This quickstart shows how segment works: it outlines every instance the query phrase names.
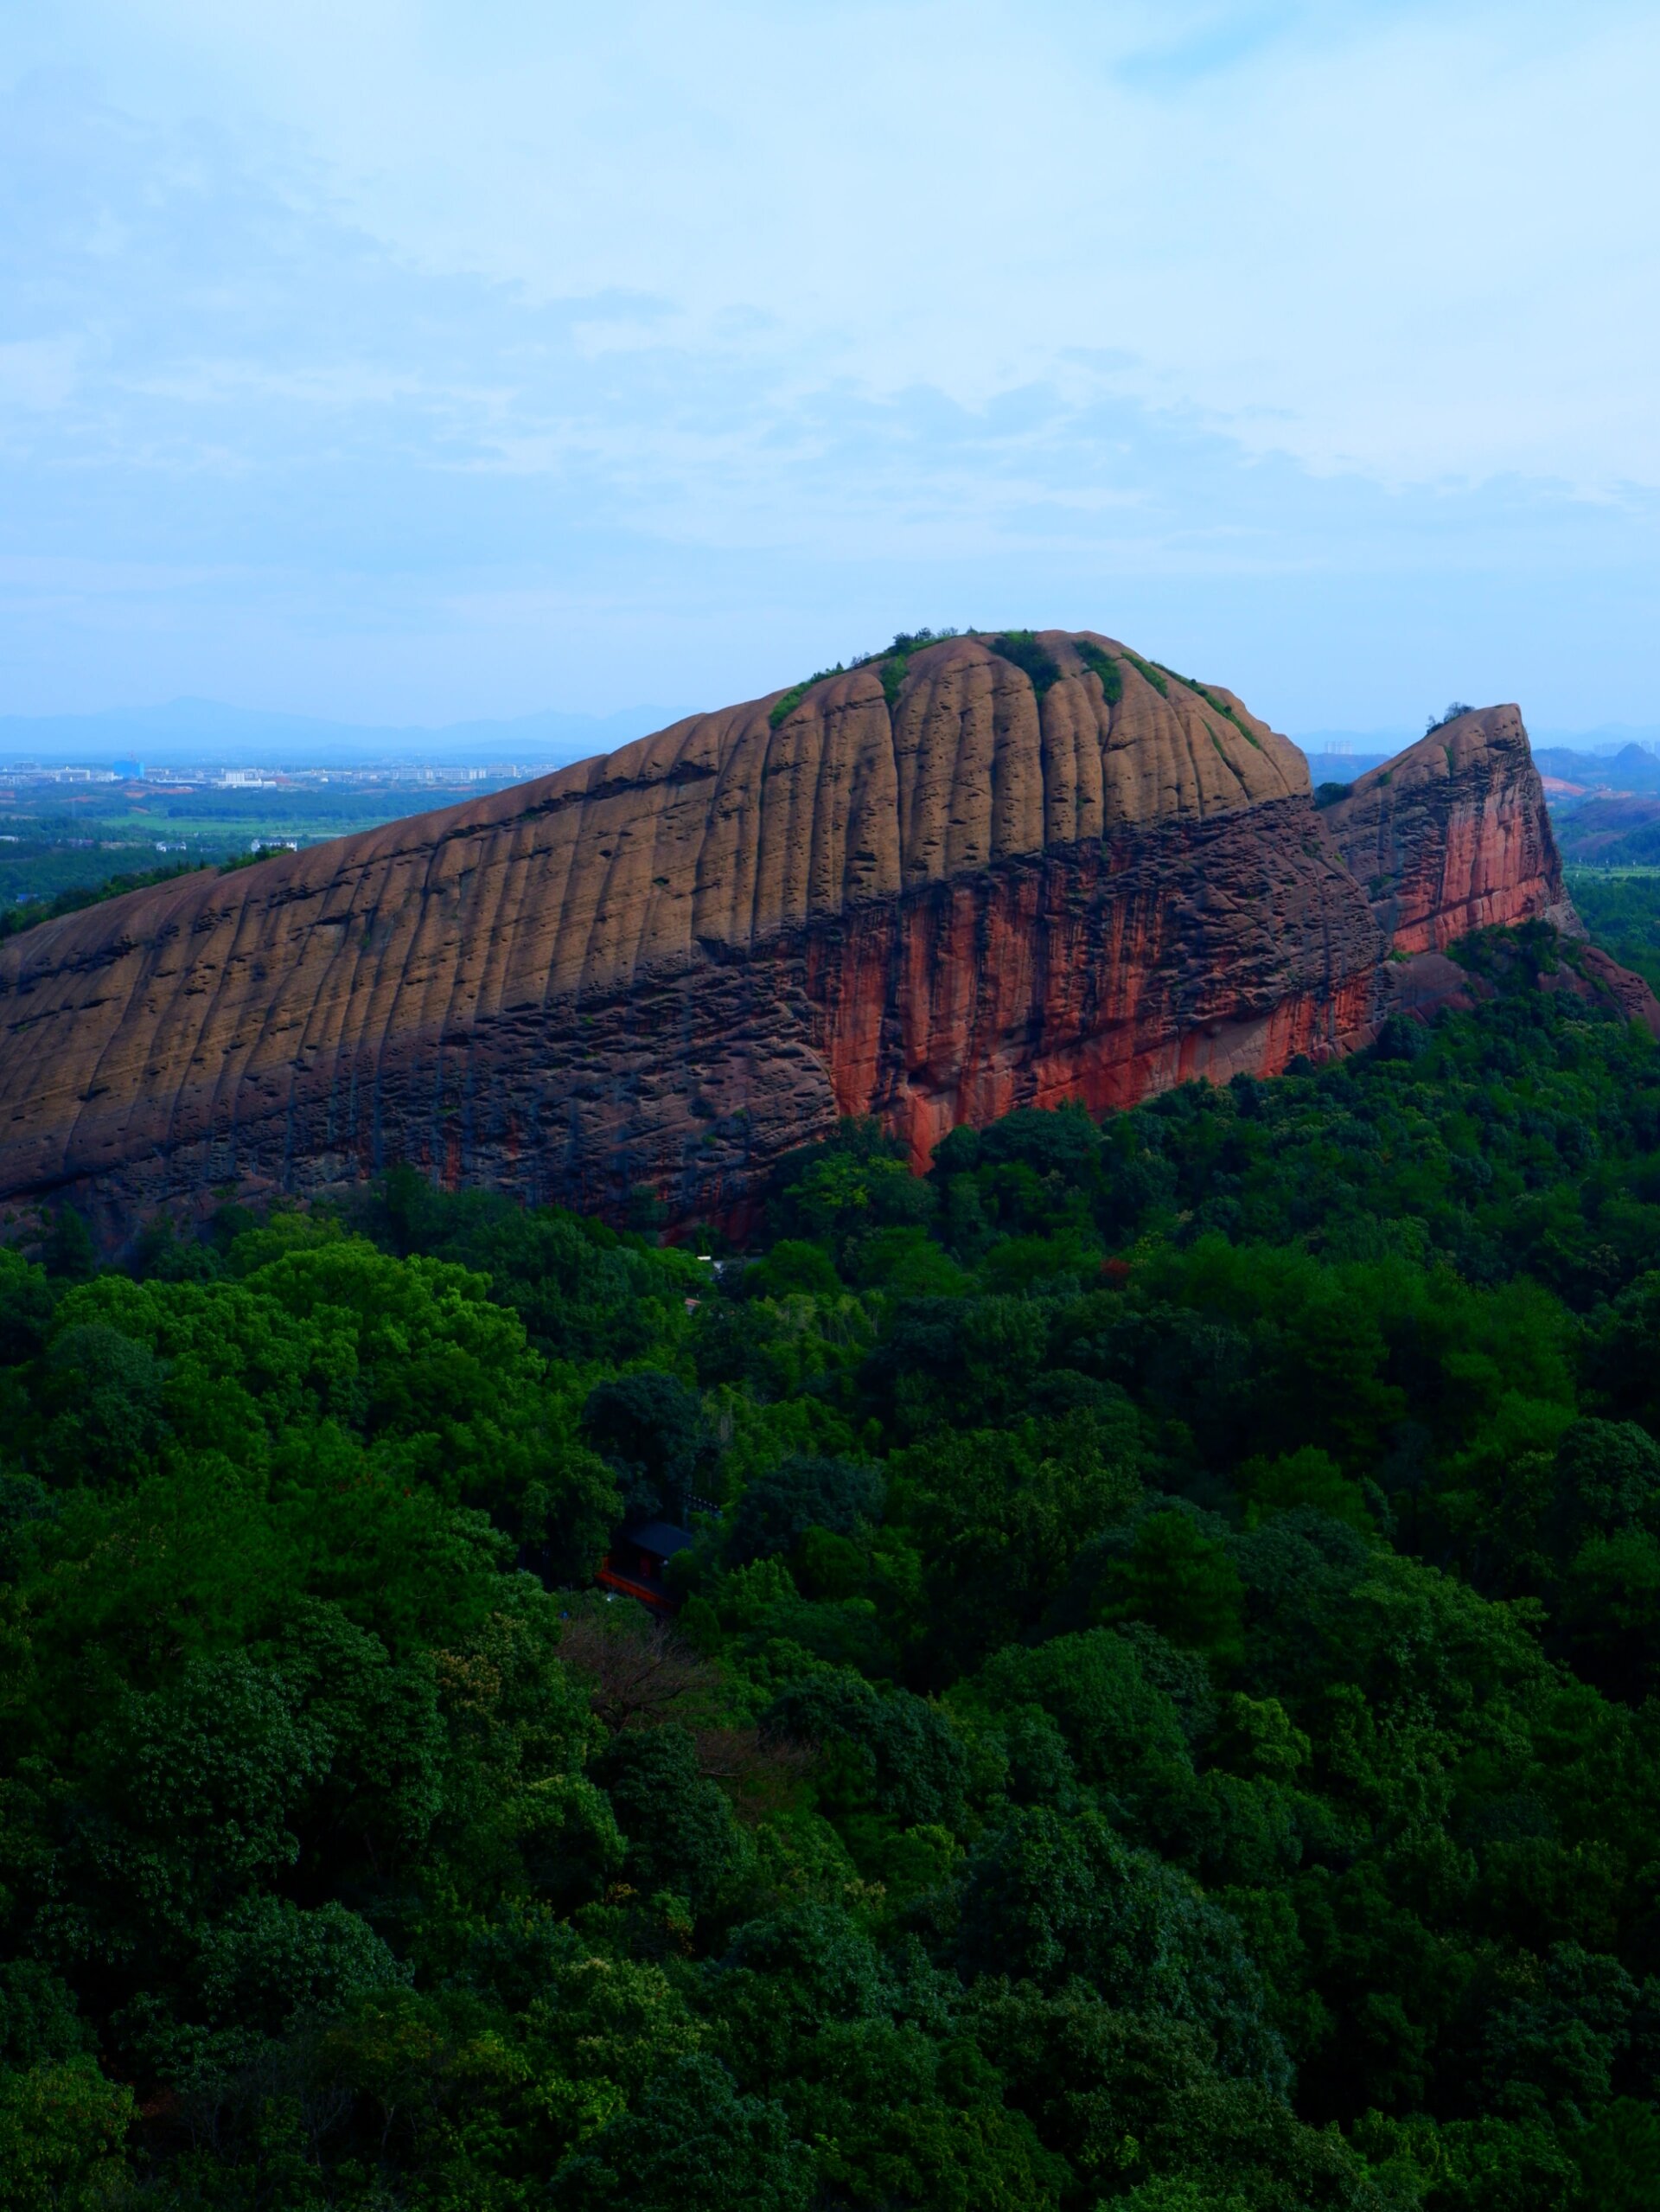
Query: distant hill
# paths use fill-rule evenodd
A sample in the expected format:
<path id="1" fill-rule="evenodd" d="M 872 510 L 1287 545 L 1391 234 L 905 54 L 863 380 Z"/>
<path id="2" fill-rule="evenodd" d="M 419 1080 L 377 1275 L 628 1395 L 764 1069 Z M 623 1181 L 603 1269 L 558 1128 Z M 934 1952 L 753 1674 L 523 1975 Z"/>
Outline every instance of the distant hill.
<path id="1" fill-rule="evenodd" d="M 1306 754 L 1312 783 L 1317 792 L 1323 784 L 1333 783 L 1347 785 L 1393 756 L 1390 751 L 1375 751 L 1336 752 L 1309 750 Z"/>
<path id="2" fill-rule="evenodd" d="M 1553 825 L 1564 861 L 1569 864 L 1648 867 L 1660 865 L 1660 788 L 1648 793 L 1626 793 L 1588 797 L 1565 808 L 1560 801 L 1552 803 Z"/>
<path id="3" fill-rule="evenodd" d="M 1583 784 L 1587 790 L 1660 793 L 1660 727 L 1610 724 L 1587 730 L 1542 728 L 1530 731 L 1533 755 L 1541 774 L 1554 780 Z M 1308 758 L 1312 783 L 1350 782 L 1417 740 L 1421 731 L 1306 731 L 1293 739 Z M 1562 796 L 1552 791 L 1553 802 Z"/>
<path id="4" fill-rule="evenodd" d="M 1637 743 L 1629 743 L 1615 752 L 1604 754 L 1562 745 L 1536 745 L 1534 758 L 1542 775 L 1585 786 L 1587 790 L 1635 794 L 1660 793 L 1660 756 Z"/>
<path id="5" fill-rule="evenodd" d="M 208 700 L 181 698 L 155 707 L 120 709 L 87 715 L 38 717 L 0 716 L 0 766 L 33 760 L 43 765 L 107 766 L 125 758 L 183 768 L 201 764 L 291 769 L 373 764 L 386 762 L 477 764 L 517 762 L 542 768 L 610 751 L 662 725 L 667 717 L 657 706 L 642 706 L 600 716 L 548 711 L 518 718 L 469 721 L 436 726 L 361 724 L 245 709 Z"/>
<path id="6" fill-rule="evenodd" d="M 1634 745 L 1660 753 L 1660 725 L 1641 726 L 1610 723 L 1587 729 L 1574 730 L 1542 726 L 1532 732 L 1535 747 L 1561 747 L 1600 756 L 1617 753 L 1625 748 Z"/>

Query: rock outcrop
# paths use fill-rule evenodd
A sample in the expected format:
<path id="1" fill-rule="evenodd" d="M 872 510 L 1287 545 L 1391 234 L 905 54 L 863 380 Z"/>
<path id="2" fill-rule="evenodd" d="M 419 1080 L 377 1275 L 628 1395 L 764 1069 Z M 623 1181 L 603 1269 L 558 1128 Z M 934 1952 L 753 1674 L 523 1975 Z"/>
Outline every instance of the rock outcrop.
<path id="1" fill-rule="evenodd" d="M 780 1153 L 829 1130 L 839 1114 L 875 1112 L 906 1136 L 919 1165 L 946 1128 L 1026 1103 L 1124 1103 L 1190 1076 L 1277 1071 L 1293 1055 L 1342 1052 L 1373 1033 L 1389 944 L 1437 946 L 1475 924 L 1541 912 L 1561 899 L 1560 871 L 1516 711 L 1466 717 L 1318 815 L 1301 755 L 1224 689 L 1184 681 L 1103 636 L 948 640 L 672 728 L 530 784 L 219 877 L 195 876 L 47 924 L 0 948 L 0 1196 L 72 1195 L 112 1237 L 147 1211 L 231 1189 L 317 1191 L 405 1159 L 443 1178 L 616 1211 L 644 1187 L 680 1219 L 741 1209 Z"/>
<path id="2" fill-rule="evenodd" d="M 1543 917 L 1582 935 L 1564 888 L 1560 859 L 1520 711 L 1508 705 L 1461 713 L 1390 761 L 1363 776 L 1326 813 L 1326 825 L 1353 874 L 1364 887 L 1376 918 L 1394 949 L 1408 955 L 1436 952 L 1470 931 Z"/>

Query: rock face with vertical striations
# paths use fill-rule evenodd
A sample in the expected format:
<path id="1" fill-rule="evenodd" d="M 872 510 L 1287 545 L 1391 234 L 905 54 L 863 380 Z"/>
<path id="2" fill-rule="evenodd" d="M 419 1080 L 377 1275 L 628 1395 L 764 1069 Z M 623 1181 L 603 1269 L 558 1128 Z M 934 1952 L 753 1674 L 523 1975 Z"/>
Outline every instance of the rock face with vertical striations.
<path id="1" fill-rule="evenodd" d="M 1514 918 L 1561 899 L 1560 873 L 1518 716 L 1499 708 L 1401 756 L 1400 783 L 1369 777 L 1324 817 L 1313 808 L 1303 757 L 1223 688 L 1185 682 L 1102 636 L 1056 633 L 940 641 L 763 700 L 705 715 L 532 783 L 229 873 L 189 877 L 43 924 L 0 948 L 0 1197 L 72 1196 L 112 1238 L 155 1208 L 234 1190 L 316 1192 L 404 1159 L 442 1178 L 617 1211 L 643 1186 L 682 1219 L 743 1211 L 776 1158 L 852 1113 L 875 1113 L 906 1138 L 919 1166 L 946 1129 L 1026 1103 L 1123 1104 L 1191 1076 L 1276 1071 L 1293 1055 L 1341 1053 L 1372 1033 L 1389 933 L 1436 943 L 1480 920 Z"/>
<path id="2" fill-rule="evenodd" d="M 1459 713 L 1398 757 L 1363 776 L 1326 814 L 1327 826 L 1395 949 L 1409 955 L 1438 951 L 1469 931 L 1545 916 L 1582 935 L 1566 893 L 1543 791 L 1518 707 L 1510 705 Z"/>

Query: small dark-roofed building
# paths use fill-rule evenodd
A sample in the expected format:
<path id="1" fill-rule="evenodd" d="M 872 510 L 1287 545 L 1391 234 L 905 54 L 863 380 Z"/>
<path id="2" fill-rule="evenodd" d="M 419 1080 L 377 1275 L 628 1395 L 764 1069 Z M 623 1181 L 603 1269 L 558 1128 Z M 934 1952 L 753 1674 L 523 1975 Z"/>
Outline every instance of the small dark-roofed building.
<path id="1" fill-rule="evenodd" d="M 607 1589 L 632 1596 L 661 1613 L 674 1609 L 664 1576 L 668 1560 L 693 1544 L 692 1533 L 673 1524 L 659 1521 L 635 1526 L 624 1525 L 614 1531 L 609 1550 L 597 1569 L 597 1581 Z"/>

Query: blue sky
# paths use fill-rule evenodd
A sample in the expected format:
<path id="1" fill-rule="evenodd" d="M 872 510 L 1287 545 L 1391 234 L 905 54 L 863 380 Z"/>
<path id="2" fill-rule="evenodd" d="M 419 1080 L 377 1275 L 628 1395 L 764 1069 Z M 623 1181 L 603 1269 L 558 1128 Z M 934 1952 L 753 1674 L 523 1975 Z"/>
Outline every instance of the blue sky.
<path id="1" fill-rule="evenodd" d="M 1660 539 L 1659 13 L 1650 5 L 1291 4 L 787 1 L 575 8 L 554 0 L 295 0 L 260 11 L 226 0 L 0 0 L 0 714 L 82 712 L 197 693 L 251 707 L 401 723 L 656 703 L 674 713 L 763 690 L 921 623 L 1091 624 L 1236 689 L 1285 729 L 1416 727 L 1449 697 L 1517 698 L 1539 726 L 1651 723 Z"/>

